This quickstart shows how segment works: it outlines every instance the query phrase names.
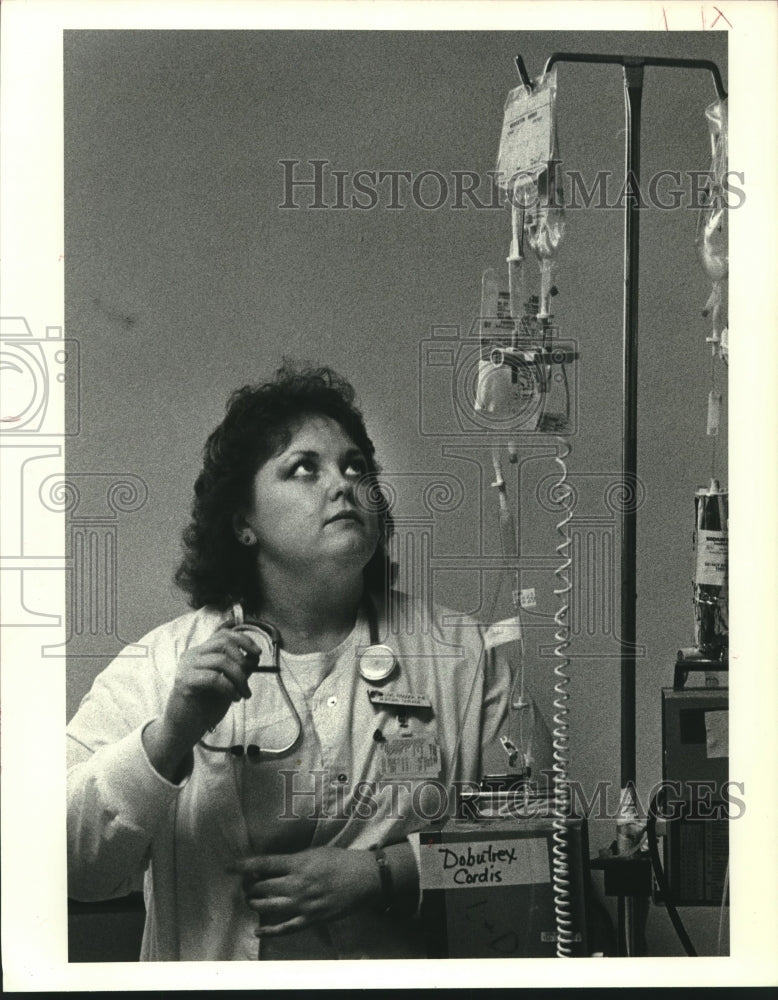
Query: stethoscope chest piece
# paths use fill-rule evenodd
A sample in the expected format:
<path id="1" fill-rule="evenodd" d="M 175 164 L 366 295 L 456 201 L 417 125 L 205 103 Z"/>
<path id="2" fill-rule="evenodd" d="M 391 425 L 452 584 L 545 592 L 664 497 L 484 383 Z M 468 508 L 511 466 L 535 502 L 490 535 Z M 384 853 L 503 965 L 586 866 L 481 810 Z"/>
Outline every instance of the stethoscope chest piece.
<path id="1" fill-rule="evenodd" d="M 388 679 L 395 671 L 397 664 L 393 651 L 389 646 L 382 644 L 372 644 L 361 652 L 359 658 L 359 672 L 364 679 L 372 683 L 379 682 Z"/>

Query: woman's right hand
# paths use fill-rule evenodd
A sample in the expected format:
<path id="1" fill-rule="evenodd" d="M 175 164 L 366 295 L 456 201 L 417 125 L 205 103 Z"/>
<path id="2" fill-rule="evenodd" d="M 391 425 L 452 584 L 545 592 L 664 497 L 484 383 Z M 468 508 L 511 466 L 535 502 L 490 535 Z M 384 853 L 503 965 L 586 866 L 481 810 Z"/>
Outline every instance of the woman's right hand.
<path id="1" fill-rule="evenodd" d="M 224 717 L 232 703 L 251 696 L 247 679 L 257 666 L 257 646 L 246 633 L 222 627 L 202 644 L 187 650 L 180 659 L 172 687 L 162 715 L 147 726 L 143 734 L 143 742 L 151 763 L 159 773 L 170 780 L 180 780 L 181 767 L 189 761 L 191 750 L 201 737 Z"/>
<path id="2" fill-rule="evenodd" d="M 257 667 L 257 646 L 246 633 L 222 627 L 201 645 L 187 650 L 180 659 L 173 686 L 168 698 L 163 717 L 172 730 L 191 741 L 192 746 L 224 717 L 232 703 L 251 696 L 247 678 Z"/>

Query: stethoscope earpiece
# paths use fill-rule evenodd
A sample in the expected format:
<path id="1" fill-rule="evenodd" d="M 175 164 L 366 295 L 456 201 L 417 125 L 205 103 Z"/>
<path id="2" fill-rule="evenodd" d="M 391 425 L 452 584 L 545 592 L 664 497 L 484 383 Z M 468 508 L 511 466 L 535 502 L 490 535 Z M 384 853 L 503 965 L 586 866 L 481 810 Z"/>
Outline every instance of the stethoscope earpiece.
<path id="1" fill-rule="evenodd" d="M 248 634 L 257 649 L 256 660 L 253 669 L 258 672 L 278 673 L 280 668 L 279 654 L 280 646 L 280 636 L 278 630 L 270 624 L 256 620 L 246 620 L 241 604 L 235 604 L 232 608 L 232 622 L 229 626 L 231 630 Z"/>

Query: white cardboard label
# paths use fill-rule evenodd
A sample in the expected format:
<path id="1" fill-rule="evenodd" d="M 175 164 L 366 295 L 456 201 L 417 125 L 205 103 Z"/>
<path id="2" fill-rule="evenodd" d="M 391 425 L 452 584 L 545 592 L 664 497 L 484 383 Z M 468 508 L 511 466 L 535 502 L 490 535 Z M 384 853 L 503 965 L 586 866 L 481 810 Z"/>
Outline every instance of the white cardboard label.
<path id="1" fill-rule="evenodd" d="M 529 837 L 522 838 L 442 844 L 420 845 L 421 877 L 421 889 L 452 889 L 482 886 L 537 884 L 550 882 L 551 876 L 547 842 L 545 838 Z"/>

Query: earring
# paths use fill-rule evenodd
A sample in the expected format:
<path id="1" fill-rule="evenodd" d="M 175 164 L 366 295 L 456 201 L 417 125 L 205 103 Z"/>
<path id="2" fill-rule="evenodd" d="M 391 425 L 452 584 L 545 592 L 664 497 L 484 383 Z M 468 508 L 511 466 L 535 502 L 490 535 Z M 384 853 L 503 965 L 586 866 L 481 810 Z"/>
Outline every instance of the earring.
<path id="1" fill-rule="evenodd" d="M 243 532 L 240 538 L 241 543 L 246 546 L 250 546 L 254 544 L 255 540 L 254 536 L 252 532 L 247 530 Z"/>

